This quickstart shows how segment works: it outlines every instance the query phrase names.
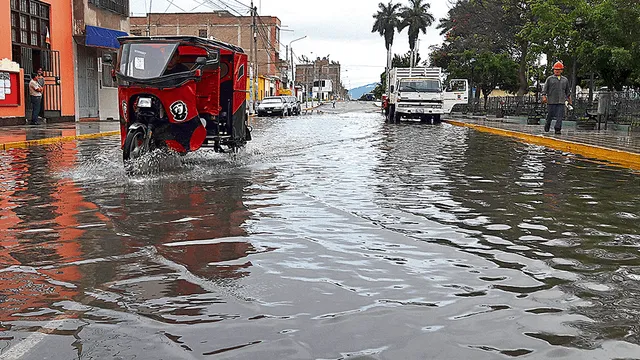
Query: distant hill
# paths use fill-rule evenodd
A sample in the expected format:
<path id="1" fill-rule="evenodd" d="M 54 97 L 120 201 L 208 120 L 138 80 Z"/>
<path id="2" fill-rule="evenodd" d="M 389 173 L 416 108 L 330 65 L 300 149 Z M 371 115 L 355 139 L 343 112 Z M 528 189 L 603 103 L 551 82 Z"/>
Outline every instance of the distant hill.
<path id="1" fill-rule="evenodd" d="M 372 83 L 367 85 L 366 85 L 349 90 L 349 93 L 352 99 L 359 99 L 362 95 L 373 91 L 378 83 Z"/>

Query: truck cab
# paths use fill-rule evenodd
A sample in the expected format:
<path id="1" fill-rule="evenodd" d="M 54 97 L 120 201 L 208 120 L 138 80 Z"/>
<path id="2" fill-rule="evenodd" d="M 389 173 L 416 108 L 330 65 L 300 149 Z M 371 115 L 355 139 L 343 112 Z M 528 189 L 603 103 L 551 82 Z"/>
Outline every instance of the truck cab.
<path id="1" fill-rule="evenodd" d="M 424 122 L 440 123 L 442 115 L 450 113 L 455 104 L 468 103 L 468 81 L 464 79 L 452 80 L 446 88 L 443 87 L 443 76 L 441 68 L 395 68 L 390 71 L 390 84 L 389 104 L 387 114 L 387 122 L 399 122 L 401 118 L 414 119 L 419 119 Z"/>

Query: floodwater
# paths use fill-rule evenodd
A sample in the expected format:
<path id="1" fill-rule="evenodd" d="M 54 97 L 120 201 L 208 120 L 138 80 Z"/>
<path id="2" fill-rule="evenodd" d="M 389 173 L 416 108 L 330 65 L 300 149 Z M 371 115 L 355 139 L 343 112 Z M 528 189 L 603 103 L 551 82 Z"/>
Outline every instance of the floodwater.
<path id="1" fill-rule="evenodd" d="M 370 103 L 338 103 L 337 109 L 300 117 L 256 119 L 253 142 L 236 157 L 204 150 L 182 157 L 150 157 L 129 176 L 123 171 L 118 136 L 0 152 L 0 359 L 617 359 L 640 358 L 640 174 L 569 154 L 445 124 L 433 126 L 418 123 L 386 124 Z"/>

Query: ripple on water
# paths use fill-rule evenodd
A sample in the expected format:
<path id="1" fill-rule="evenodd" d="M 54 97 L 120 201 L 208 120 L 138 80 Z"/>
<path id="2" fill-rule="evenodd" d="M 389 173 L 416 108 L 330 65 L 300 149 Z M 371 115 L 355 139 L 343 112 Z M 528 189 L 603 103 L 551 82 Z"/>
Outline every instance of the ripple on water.
<path id="1" fill-rule="evenodd" d="M 489 224 L 491 225 L 487 225 L 484 227 L 488 230 L 495 231 L 503 231 L 510 230 L 512 227 L 510 225 L 502 224 Z"/>
<path id="2" fill-rule="evenodd" d="M 48 338 L 56 349 L 75 344 L 75 356 L 104 357 L 162 335 L 162 342 L 188 354 L 244 359 L 259 353 L 264 358 L 335 358 L 418 358 L 433 347 L 445 358 L 550 356 L 562 352 L 569 358 L 604 358 L 626 346 L 636 353 L 639 282 L 637 221 L 640 216 L 638 175 L 550 150 L 447 125 L 385 124 L 380 115 L 361 113 L 336 116 L 328 114 L 292 118 L 256 119 L 253 142 L 238 155 L 220 154 L 204 149 L 182 157 L 153 152 L 125 171 L 118 137 L 57 146 L 53 152 L 43 148 L 0 153 L 0 223 L 11 223 L 9 231 L 1 232 L 4 263 L 18 265 L 0 273 L 6 287 L 1 304 L 16 304 L 15 315 L 1 324 L 15 340 L 42 329 L 43 322 L 62 314 L 83 322 L 53 325 L 64 336 Z M 162 345 L 138 350 L 148 358 L 172 357 Z M 595 344 L 606 350 L 597 354 L 582 351 Z M 104 344 L 106 350 L 91 353 L 93 344 Z M 25 296 L 38 301 L 20 309 Z M 82 349 L 74 339 L 81 330 Z M 486 334 L 500 334 L 490 343 Z"/>

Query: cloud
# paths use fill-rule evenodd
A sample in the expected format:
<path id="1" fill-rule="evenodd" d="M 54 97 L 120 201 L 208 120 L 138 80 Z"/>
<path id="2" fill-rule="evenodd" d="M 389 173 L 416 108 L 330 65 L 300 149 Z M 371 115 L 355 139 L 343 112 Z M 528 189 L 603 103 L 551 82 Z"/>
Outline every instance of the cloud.
<path id="1" fill-rule="evenodd" d="M 254 5 L 258 7 L 261 15 L 278 17 L 282 23 L 281 40 L 281 57 L 285 57 L 285 47 L 290 41 L 306 35 L 306 39 L 292 43 L 296 56 L 304 55 L 311 58 L 311 51 L 314 57 L 330 55 L 330 59 L 341 63 L 343 81 L 347 87 L 347 77 L 353 87 L 379 81 L 379 74 L 384 71 L 386 63 L 386 51 L 383 38 L 376 33 L 371 32 L 374 20 L 372 15 L 378 11 L 378 4 L 388 0 L 329 0 L 319 1 L 299 0 L 294 2 L 281 0 L 254 0 Z M 436 20 L 426 35 L 420 34 L 420 55 L 425 60 L 429 53 L 429 46 L 441 43 L 443 39 L 435 27 L 441 18 L 447 15 L 450 1 L 440 0 L 430 0 L 432 13 Z M 393 49 L 394 54 L 405 54 L 409 49 L 406 31 L 395 35 Z M 250 0 L 208 0 L 212 4 L 226 4 L 244 13 L 248 7 L 238 4 L 250 5 Z M 131 5 L 132 11 L 137 14 L 145 14 L 145 0 L 132 0 Z M 192 9 L 204 0 L 181 0 L 175 4 L 186 10 Z M 153 0 L 153 12 L 163 12 L 169 4 L 166 0 Z M 200 7 L 196 11 L 210 11 L 209 7 Z M 170 7 L 168 12 L 178 12 L 178 8 Z M 403 5 L 409 4 L 407 0 L 400 0 Z"/>

